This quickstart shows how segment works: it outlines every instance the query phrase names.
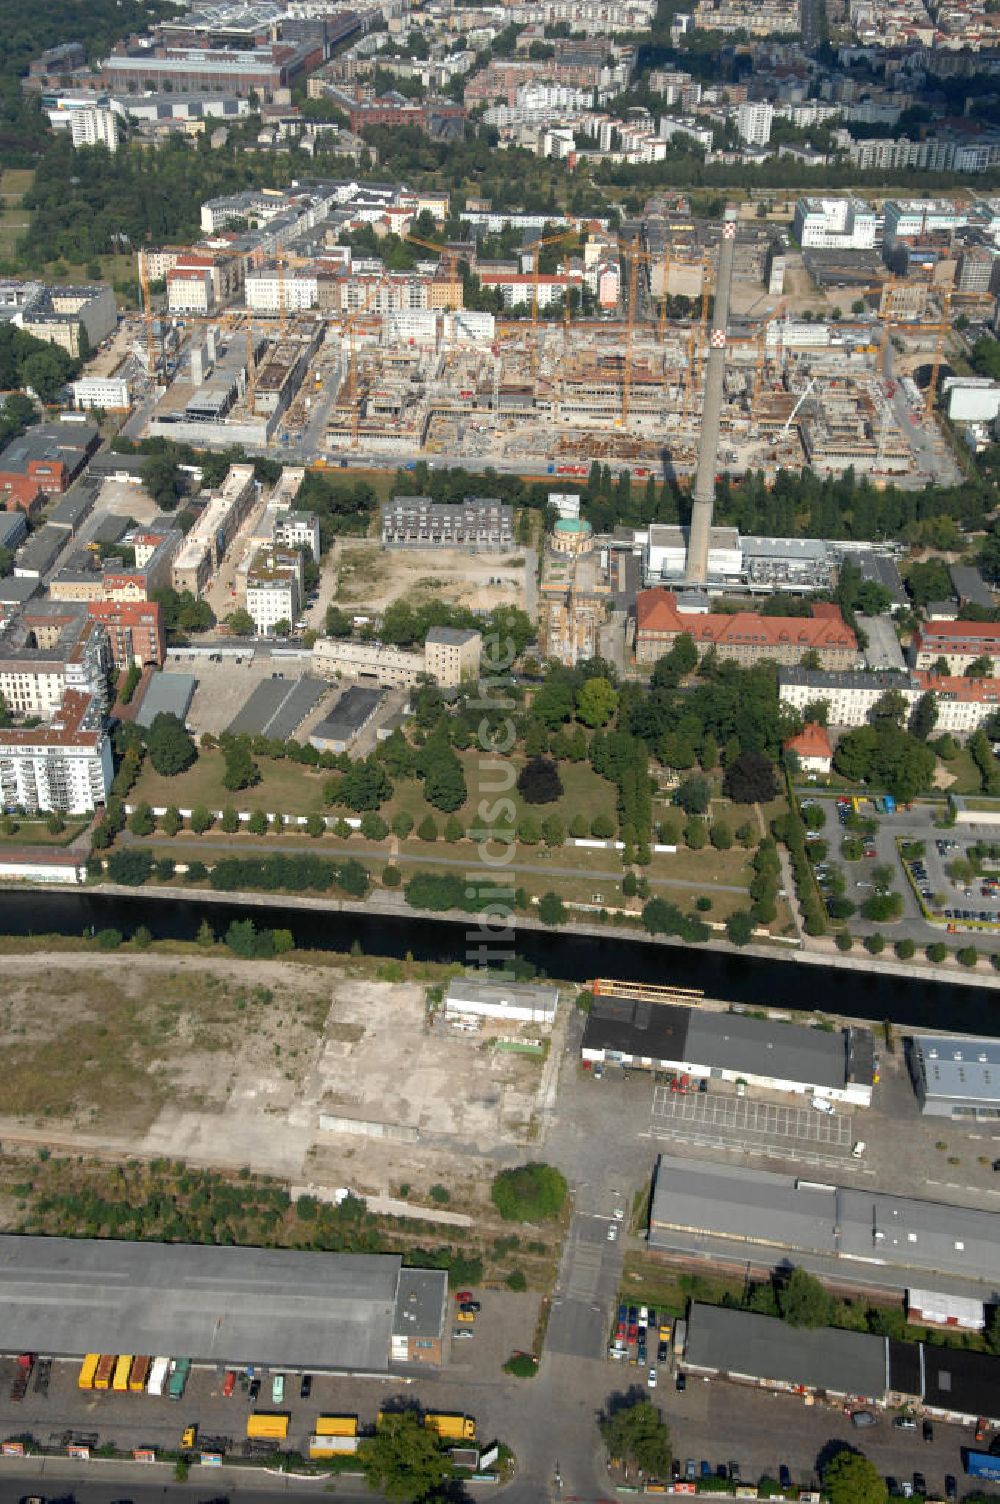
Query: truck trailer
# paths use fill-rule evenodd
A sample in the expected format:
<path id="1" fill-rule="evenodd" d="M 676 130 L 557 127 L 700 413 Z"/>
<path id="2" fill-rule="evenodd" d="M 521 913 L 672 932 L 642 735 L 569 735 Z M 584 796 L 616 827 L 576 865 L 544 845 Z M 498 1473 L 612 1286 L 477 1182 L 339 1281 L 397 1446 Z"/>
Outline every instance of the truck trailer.
<path id="1" fill-rule="evenodd" d="M 137 1393 L 144 1392 L 149 1379 L 152 1362 L 152 1357 L 145 1355 L 137 1355 L 133 1360 L 129 1383 L 129 1391 Z"/>
<path id="2" fill-rule="evenodd" d="M 269 1439 L 282 1440 L 287 1437 L 289 1428 L 289 1415 L 284 1413 L 257 1412 L 247 1418 L 247 1435 L 248 1439 Z"/>
<path id="3" fill-rule="evenodd" d="M 101 1354 L 95 1374 L 94 1388 L 98 1390 L 108 1390 L 111 1386 L 117 1359 L 117 1355 Z"/>
<path id="4" fill-rule="evenodd" d="M 320 1459 L 343 1455 L 351 1455 L 356 1452 L 360 1443 L 360 1438 L 356 1435 L 330 1434 L 315 1434 L 310 1437 L 308 1454 L 311 1459 Z"/>
<path id="5" fill-rule="evenodd" d="M 428 1412 L 423 1419 L 426 1427 L 435 1431 L 440 1437 L 450 1440 L 476 1440 L 476 1426 L 473 1418 L 461 1414 L 451 1413 Z"/>
<path id="6" fill-rule="evenodd" d="M 317 1417 L 315 1424 L 315 1435 L 320 1437 L 329 1436 L 356 1436 L 358 1432 L 358 1417 L 354 1415 L 350 1416 L 326 1416 L 322 1415 Z"/>
<path id="7" fill-rule="evenodd" d="M 170 1364 L 170 1357 L 158 1356 L 154 1358 L 147 1383 L 147 1392 L 156 1397 L 162 1397 L 169 1376 Z"/>
<path id="8" fill-rule="evenodd" d="M 963 1458 L 965 1471 L 968 1476 L 996 1481 L 1000 1481 L 1000 1457 L 987 1452 L 963 1449 Z"/>
<path id="9" fill-rule="evenodd" d="M 119 1355 L 116 1361 L 112 1384 L 113 1390 L 117 1392 L 127 1392 L 131 1373 L 133 1359 L 131 1355 Z"/>
<path id="10" fill-rule="evenodd" d="M 78 1378 L 78 1387 L 82 1390 L 90 1391 L 94 1389 L 96 1373 L 100 1359 L 100 1354 L 87 1354 L 81 1366 Z"/>
<path id="11" fill-rule="evenodd" d="M 187 1358 L 178 1358 L 171 1361 L 171 1370 L 167 1387 L 168 1399 L 175 1401 L 180 1401 L 184 1394 L 191 1367 L 191 1360 Z"/>

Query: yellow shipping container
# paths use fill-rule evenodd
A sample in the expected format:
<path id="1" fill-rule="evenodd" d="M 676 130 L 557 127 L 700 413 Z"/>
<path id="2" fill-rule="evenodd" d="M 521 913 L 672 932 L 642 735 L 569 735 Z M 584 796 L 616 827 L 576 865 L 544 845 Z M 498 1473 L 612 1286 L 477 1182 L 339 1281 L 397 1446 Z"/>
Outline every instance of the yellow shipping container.
<path id="1" fill-rule="evenodd" d="M 87 1354 L 83 1360 L 78 1379 L 78 1385 L 81 1390 L 90 1390 L 94 1389 L 94 1383 L 101 1354 Z"/>
<path id="2" fill-rule="evenodd" d="M 357 1434 L 358 1428 L 358 1416 L 319 1416 L 316 1421 L 314 1435 L 319 1436 L 353 1436 Z"/>
<path id="3" fill-rule="evenodd" d="M 119 1355 L 116 1361 L 111 1389 L 118 1392 L 127 1392 L 133 1359 L 131 1355 Z"/>
<path id="4" fill-rule="evenodd" d="M 289 1418 L 288 1414 L 270 1413 L 257 1413 L 247 1418 L 247 1437 L 253 1439 L 283 1439 L 287 1437 L 289 1426 Z"/>

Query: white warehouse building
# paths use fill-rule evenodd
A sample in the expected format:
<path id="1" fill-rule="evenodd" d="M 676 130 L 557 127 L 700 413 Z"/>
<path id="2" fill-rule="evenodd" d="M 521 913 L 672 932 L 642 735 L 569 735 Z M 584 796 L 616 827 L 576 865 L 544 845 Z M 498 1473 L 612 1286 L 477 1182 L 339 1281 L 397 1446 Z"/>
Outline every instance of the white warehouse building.
<path id="1" fill-rule="evenodd" d="M 553 1025 L 560 995 L 557 987 L 522 984 L 505 984 L 483 981 L 475 977 L 464 976 L 451 979 L 445 997 L 445 1019 L 470 1018 L 485 1018 L 497 1021 Z"/>

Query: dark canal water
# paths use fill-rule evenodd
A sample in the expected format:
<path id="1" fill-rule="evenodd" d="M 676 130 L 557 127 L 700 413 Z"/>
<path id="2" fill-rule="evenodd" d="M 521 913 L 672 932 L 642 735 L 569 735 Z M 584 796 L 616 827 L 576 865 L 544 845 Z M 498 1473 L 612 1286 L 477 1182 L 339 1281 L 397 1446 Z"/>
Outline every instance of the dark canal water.
<path id="1" fill-rule="evenodd" d="M 518 934 L 517 953 L 545 975 L 583 983 L 599 975 L 700 988 L 708 995 L 756 1006 L 811 1008 L 918 1028 L 933 1027 L 1000 1036 L 1000 990 L 885 976 L 879 973 L 800 964 L 677 945 L 529 930 Z M 466 961 L 465 926 L 437 919 L 304 910 L 274 902 L 262 908 L 203 902 L 196 897 L 171 899 L 64 891 L 48 893 L 0 892 L 0 933 L 19 935 L 51 933 L 76 934 L 113 926 L 128 935 L 142 924 L 157 938 L 192 940 L 204 918 L 220 936 L 234 919 L 252 918 L 257 926 L 291 930 L 298 947 L 348 952 L 356 941 L 365 954 L 440 962 Z"/>

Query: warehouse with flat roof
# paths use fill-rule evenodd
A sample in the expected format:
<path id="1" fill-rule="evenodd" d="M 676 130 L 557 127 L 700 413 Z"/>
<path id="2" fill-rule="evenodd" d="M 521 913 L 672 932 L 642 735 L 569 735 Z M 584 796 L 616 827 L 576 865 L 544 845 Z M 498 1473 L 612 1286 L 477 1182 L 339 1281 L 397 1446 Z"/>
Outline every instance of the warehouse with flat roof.
<path id="1" fill-rule="evenodd" d="M 649 1225 L 649 1245 L 653 1250 L 772 1268 L 791 1261 L 836 1279 L 903 1290 L 932 1274 L 943 1279 L 961 1279 L 972 1288 L 986 1288 L 989 1299 L 1000 1285 L 1000 1213 L 851 1188 L 745 1167 L 661 1154 L 657 1165 Z"/>
<path id="2" fill-rule="evenodd" d="M 390 1358 L 392 1333 L 402 1320 L 396 1309 L 401 1294 L 406 1302 L 421 1271 L 403 1271 L 399 1255 L 354 1255 L 257 1248 L 0 1235 L 0 1328 L 4 1352 L 41 1351 L 62 1358 L 93 1352 L 125 1352 L 188 1356 L 196 1363 L 247 1365 L 314 1371 L 386 1372 Z M 441 1274 L 431 1270 L 435 1298 L 441 1302 Z"/>
<path id="3" fill-rule="evenodd" d="M 858 1027 L 828 1032 L 789 1022 L 757 1018 L 744 1013 L 722 1012 L 611 997 L 596 998 L 584 1028 L 581 1052 L 584 1065 L 598 1063 L 683 1073 L 695 1079 L 713 1079 L 799 1094 L 809 1094 L 837 1102 L 869 1107 L 873 1090 L 874 1050 L 871 1032 Z"/>
<path id="4" fill-rule="evenodd" d="M 922 1114 L 972 1122 L 996 1120 L 1000 1116 L 1000 1040 L 968 1036 L 914 1036 L 909 1044 L 909 1062 L 911 1074 Z"/>
<path id="5" fill-rule="evenodd" d="M 1000 1359 L 989 1354 L 899 1340 L 873 1334 L 828 1328 L 812 1329 L 792 1326 L 776 1318 L 693 1302 L 687 1320 L 684 1359 L 687 1371 L 708 1378 L 720 1377 L 773 1390 L 800 1393 L 882 1407 L 906 1406 L 941 1420 L 970 1425 L 981 1415 L 995 1425 L 1000 1419 Z"/>
<path id="6" fill-rule="evenodd" d="M 197 681 L 193 675 L 160 671 L 152 675 L 135 718 L 138 724 L 148 729 L 157 715 L 163 713 L 174 715 L 184 723 L 194 695 Z"/>

